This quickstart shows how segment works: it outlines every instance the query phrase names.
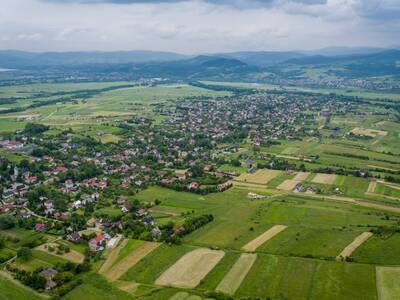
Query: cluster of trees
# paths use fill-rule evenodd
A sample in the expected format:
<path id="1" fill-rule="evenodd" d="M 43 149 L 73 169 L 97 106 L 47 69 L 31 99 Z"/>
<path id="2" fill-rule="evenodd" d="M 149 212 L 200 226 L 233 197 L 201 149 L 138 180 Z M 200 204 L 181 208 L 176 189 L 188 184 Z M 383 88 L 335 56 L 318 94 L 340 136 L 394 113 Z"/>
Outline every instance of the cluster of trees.
<path id="1" fill-rule="evenodd" d="M 211 214 L 205 214 L 200 216 L 187 218 L 182 226 L 185 229 L 177 234 L 182 237 L 183 236 L 188 234 L 200 228 L 213 221 L 214 219 L 213 215 Z"/>

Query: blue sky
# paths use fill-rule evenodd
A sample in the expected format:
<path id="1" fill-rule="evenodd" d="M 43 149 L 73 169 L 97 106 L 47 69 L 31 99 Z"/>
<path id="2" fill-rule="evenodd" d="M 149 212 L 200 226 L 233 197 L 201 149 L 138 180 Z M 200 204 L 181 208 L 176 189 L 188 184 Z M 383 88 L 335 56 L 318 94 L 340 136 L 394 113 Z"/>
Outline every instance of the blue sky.
<path id="1" fill-rule="evenodd" d="M 247 50 L 306 50 L 332 46 L 357 46 L 390 47 L 398 44 L 400 39 L 400 0 L 210 0 L 2 0 L 2 7 L 0 11 L 0 49 L 15 49 L 35 51 L 128 50 L 138 49 L 172 51 L 184 53 L 196 53 Z"/>

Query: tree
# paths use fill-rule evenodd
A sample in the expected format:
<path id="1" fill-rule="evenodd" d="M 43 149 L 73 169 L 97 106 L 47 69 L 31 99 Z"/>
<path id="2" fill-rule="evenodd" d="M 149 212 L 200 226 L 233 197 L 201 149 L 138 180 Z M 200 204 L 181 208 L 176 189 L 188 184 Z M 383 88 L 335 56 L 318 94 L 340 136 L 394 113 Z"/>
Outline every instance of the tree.
<path id="1" fill-rule="evenodd" d="M 0 215 L 0 229 L 3 230 L 9 229 L 15 226 L 16 220 L 15 222 L 15 217 L 14 217 L 10 215 Z"/>
<path id="2" fill-rule="evenodd" d="M 17 257 L 21 258 L 23 260 L 29 260 L 31 257 L 32 253 L 30 248 L 25 247 L 21 247 L 17 252 Z"/>

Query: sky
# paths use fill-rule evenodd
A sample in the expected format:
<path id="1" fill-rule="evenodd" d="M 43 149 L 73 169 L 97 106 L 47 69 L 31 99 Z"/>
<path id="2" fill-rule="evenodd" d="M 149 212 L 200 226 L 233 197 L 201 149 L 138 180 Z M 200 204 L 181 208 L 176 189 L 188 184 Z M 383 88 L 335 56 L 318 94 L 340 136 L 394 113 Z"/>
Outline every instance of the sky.
<path id="1" fill-rule="evenodd" d="M 14 49 L 30 51 L 91 51 L 140 50 L 171 51 L 190 54 L 201 53 L 241 51 L 247 50 L 256 51 L 308 50 L 334 46 L 357 47 L 361 46 L 376 47 L 387 47 L 398 46 L 400 39 L 400 0 L 0 0 L 0 49 Z"/>

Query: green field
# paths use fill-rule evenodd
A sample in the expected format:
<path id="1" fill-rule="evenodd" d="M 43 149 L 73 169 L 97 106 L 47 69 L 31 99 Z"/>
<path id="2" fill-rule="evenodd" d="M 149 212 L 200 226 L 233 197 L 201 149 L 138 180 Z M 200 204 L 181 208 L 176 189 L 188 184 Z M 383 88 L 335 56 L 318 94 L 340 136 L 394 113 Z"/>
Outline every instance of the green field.
<path id="1" fill-rule="evenodd" d="M 43 297 L 41 297 L 35 294 L 30 290 L 22 288 L 18 285 L 5 278 L 1 275 L 0 276 L 0 299 L 3 300 L 22 300 L 20 299 L 29 300 L 33 300 L 46 299 Z"/>

